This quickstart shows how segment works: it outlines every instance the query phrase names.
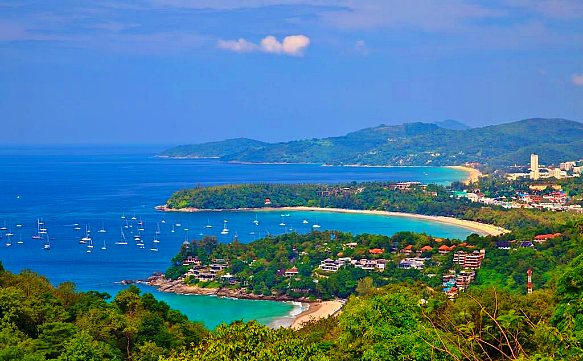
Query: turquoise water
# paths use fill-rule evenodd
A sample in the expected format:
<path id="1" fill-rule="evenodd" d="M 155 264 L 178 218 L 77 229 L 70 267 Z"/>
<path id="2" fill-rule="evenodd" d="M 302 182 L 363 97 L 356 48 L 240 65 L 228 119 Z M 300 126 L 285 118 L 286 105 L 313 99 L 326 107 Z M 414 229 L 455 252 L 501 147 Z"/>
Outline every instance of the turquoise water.
<path id="1" fill-rule="evenodd" d="M 222 184 L 249 182 L 309 182 L 330 183 L 375 180 L 449 183 L 465 176 L 462 171 L 444 168 L 385 168 L 323 167 L 315 165 L 258 165 L 228 164 L 213 160 L 176 160 L 155 158 L 153 149 L 115 148 L 64 148 L 26 149 L 0 148 L 0 226 L 6 225 L 13 234 L 10 247 L 1 246 L 8 242 L 4 231 L 0 231 L 0 260 L 7 269 L 16 272 L 27 268 L 45 275 L 54 283 L 73 280 L 80 290 L 96 289 L 114 294 L 124 287 L 115 282 L 125 279 L 143 279 L 156 271 L 164 271 L 184 240 L 199 237 L 203 234 L 218 234 L 225 219 L 229 221 L 230 235 L 217 235 L 221 242 L 230 242 L 236 233 L 240 241 L 247 242 L 268 234 L 279 234 L 291 231 L 308 232 L 316 220 L 324 229 L 335 229 L 357 233 L 377 233 L 390 235 L 401 230 L 425 232 L 439 236 L 463 238 L 472 232 L 463 228 L 420 220 L 367 215 L 312 212 L 285 212 L 285 227 L 279 226 L 282 220 L 280 212 L 239 212 L 161 213 L 154 210 L 155 205 L 163 204 L 173 191 L 197 185 Z M 201 320 L 211 328 L 219 323 L 242 319 L 257 319 L 265 324 L 290 312 L 294 306 L 286 303 L 234 300 L 205 296 L 185 296 L 164 294 L 145 288 L 194 320 Z M 43 242 L 31 238 L 37 227 L 37 218 L 43 218 L 51 240 L 51 251 L 43 251 Z M 86 224 L 92 229 L 94 249 L 88 254 L 86 245 L 78 244 Z M 144 220 L 144 230 L 141 234 L 146 248 L 137 248 L 132 238 L 138 227 L 138 219 Z M 116 245 L 125 222 L 121 217 L 125 214 L 129 227 L 123 229 L 130 245 Z M 158 252 L 150 251 L 157 227 L 160 229 Z M 252 224 L 257 214 L 259 226 Z M 75 230 L 73 224 L 79 224 L 82 230 Z M 106 233 L 96 232 L 104 226 Z M 107 250 L 100 250 L 104 242 Z M 302 224 L 306 218 L 311 224 Z M 130 221 L 135 214 L 137 220 Z"/>

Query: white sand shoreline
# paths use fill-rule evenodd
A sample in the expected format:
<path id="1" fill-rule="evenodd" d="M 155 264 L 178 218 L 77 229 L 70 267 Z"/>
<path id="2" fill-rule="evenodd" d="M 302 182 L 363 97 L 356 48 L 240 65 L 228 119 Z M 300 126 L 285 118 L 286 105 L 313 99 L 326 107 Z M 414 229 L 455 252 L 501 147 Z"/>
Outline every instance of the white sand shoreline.
<path id="1" fill-rule="evenodd" d="M 273 208 L 271 207 L 257 208 L 222 209 L 214 210 L 199 209 L 193 208 L 171 209 L 162 206 L 156 208 L 161 211 L 182 212 L 245 212 L 252 211 L 263 212 L 286 211 L 303 211 L 324 212 L 339 213 L 362 214 L 395 217 L 403 217 L 412 218 L 453 225 L 471 230 L 481 235 L 490 235 L 494 236 L 510 232 L 509 230 L 494 225 L 482 223 L 474 221 L 458 219 L 453 217 L 439 216 L 434 216 L 410 213 L 372 210 L 362 210 L 350 209 L 330 208 L 308 207 L 287 207 Z"/>

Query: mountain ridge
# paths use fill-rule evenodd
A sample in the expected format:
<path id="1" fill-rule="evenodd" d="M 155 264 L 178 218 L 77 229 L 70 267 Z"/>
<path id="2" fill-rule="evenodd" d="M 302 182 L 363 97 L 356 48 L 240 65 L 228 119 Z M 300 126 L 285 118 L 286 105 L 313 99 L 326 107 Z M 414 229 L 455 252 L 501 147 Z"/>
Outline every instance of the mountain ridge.
<path id="1" fill-rule="evenodd" d="M 238 138 L 192 145 L 184 145 L 165 150 L 160 156 L 172 157 L 217 158 L 226 161 L 261 163 L 301 163 L 377 165 L 428 166 L 458 165 L 468 162 L 477 162 L 487 165 L 498 166 L 527 163 L 529 153 L 534 152 L 541 154 L 541 162 L 551 163 L 571 159 L 580 159 L 583 155 L 583 123 L 559 118 L 532 118 L 512 122 L 469 129 L 450 129 L 441 127 L 434 123 L 413 122 L 396 125 L 381 125 L 357 130 L 342 136 L 296 140 L 285 142 L 271 143 L 245 138 Z"/>

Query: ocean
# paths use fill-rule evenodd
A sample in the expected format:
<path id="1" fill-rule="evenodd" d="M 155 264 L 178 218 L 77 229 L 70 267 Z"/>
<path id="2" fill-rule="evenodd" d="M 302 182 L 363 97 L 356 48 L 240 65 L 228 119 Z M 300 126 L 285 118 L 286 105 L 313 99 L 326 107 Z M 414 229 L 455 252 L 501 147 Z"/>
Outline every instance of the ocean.
<path id="1" fill-rule="evenodd" d="M 445 184 L 465 177 L 465 172 L 456 169 L 432 167 L 383 168 L 369 167 L 338 167 L 311 165 L 232 164 L 208 159 L 166 159 L 153 156 L 161 149 L 146 147 L 2 147 L 0 154 L 0 227 L 8 229 L 0 231 L 0 260 L 6 269 L 14 272 L 29 269 L 44 275 L 55 284 L 67 281 L 75 282 L 79 290 L 99 290 L 113 295 L 125 287 L 116 282 L 128 279 L 144 279 L 156 271 L 164 271 L 184 240 L 198 238 L 204 235 L 216 235 L 220 242 L 230 242 L 236 234 L 240 242 L 248 242 L 268 234 L 279 234 L 292 231 L 308 232 L 315 221 L 321 225 L 320 230 L 333 229 L 358 233 L 376 233 L 390 235 L 403 230 L 426 232 L 437 236 L 463 238 L 472 232 L 456 226 L 414 219 L 396 218 L 373 215 L 306 212 L 242 212 L 160 213 L 153 208 L 163 203 L 176 190 L 201 185 L 269 182 L 286 183 L 335 183 L 351 181 L 415 181 Z M 291 303 L 227 299 L 208 296 L 187 296 L 162 293 L 144 285 L 143 290 L 149 292 L 184 313 L 192 320 L 202 321 L 211 328 L 223 322 L 255 319 L 266 324 L 291 313 L 294 307 Z M 45 242 L 31 237 L 37 232 L 40 218 L 50 237 L 50 250 L 43 250 Z M 88 227 L 93 239 L 93 249 L 79 243 Z M 144 230 L 139 232 L 144 244 L 144 249 L 136 247 L 133 237 L 138 231 L 140 219 Z M 226 219 L 230 230 L 229 235 L 219 234 Z M 121 238 L 122 230 L 129 245 L 115 245 Z M 253 223 L 257 216 L 259 227 Z M 15 235 L 6 237 L 8 231 Z M 301 223 L 305 218 L 310 224 Z M 286 226 L 279 226 L 283 219 Z"/>

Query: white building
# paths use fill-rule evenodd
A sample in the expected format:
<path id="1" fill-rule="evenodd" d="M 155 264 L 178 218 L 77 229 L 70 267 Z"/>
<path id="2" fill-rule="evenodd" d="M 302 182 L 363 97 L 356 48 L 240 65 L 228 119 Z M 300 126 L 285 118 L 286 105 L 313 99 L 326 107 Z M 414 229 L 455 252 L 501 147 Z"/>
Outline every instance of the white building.
<path id="1" fill-rule="evenodd" d="M 533 153 L 534 154 L 531 154 L 530 166 L 531 170 L 530 174 L 530 178 L 534 180 L 538 180 L 540 178 L 539 169 L 539 162 L 538 155 Z"/>

